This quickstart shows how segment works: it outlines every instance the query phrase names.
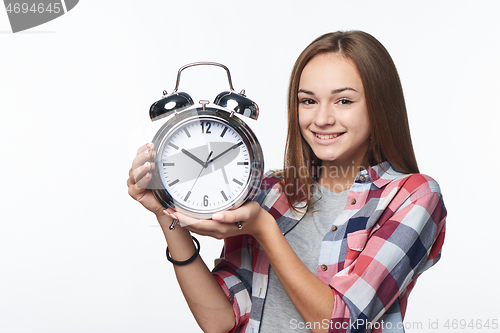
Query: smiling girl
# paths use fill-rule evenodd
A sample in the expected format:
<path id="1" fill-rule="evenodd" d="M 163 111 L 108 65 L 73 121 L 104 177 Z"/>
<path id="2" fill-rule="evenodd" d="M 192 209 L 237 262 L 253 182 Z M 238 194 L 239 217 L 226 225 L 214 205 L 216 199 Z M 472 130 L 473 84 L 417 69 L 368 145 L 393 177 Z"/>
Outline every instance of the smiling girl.
<path id="1" fill-rule="evenodd" d="M 409 295 L 419 275 L 439 260 L 444 237 L 446 212 L 438 184 L 431 178 L 419 173 L 411 142 L 404 97 L 396 68 L 384 47 L 371 35 L 358 31 L 328 33 L 313 41 L 300 55 L 293 68 L 288 95 L 288 131 L 283 170 L 266 175 L 257 198 L 237 209 L 214 214 L 211 220 L 198 221 L 171 210 L 164 210 L 146 188 L 151 178 L 151 166 L 148 162 L 152 149 L 151 143 L 141 147 L 132 165 L 128 182 L 130 195 L 155 213 L 165 235 L 177 278 L 191 311 L 202 329 L 208 332 L 404 332 L 403 320 Z M 211 273 L 199 256 L 185 265 L 180 265 L 197 252 L 190 232 L 225 240 L 224 252 Z M 168 230 L 173 218 L 180 220 L 185 227 Z"/>

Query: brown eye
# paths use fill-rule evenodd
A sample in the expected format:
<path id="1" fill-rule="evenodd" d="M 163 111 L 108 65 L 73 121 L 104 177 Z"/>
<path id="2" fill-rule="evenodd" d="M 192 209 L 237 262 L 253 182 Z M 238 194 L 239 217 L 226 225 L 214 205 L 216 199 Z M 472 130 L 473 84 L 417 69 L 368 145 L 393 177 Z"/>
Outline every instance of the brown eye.
<path id="1" fill-rule="evenodd" d="M 337 103 L 341 105 L 348 105 L 353 103 L 352 101 L 347 98 L 344 98 L 340 99 Z"/>
<path id="2" fill-rule="evenodd" d="M 301 99 L 303 100 L 299 100 L 299 103 L 306 105 L 316 104 L 315 103 L 315 101 L 311 99 Z"/>

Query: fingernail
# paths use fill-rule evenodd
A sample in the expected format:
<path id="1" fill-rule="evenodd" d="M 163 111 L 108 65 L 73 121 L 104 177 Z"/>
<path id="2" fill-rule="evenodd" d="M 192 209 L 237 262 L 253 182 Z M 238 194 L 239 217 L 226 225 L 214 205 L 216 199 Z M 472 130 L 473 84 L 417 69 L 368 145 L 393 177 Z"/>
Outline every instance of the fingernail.
<path id="1" fill-rule="evenodd" d="M 176 219 L 176 217 L 172 214 L 170 213 L 166 210 L 162 211 L 165 212 L 163 213 L 174 219 Z"/>
<path id="2" fill-rule="evenodd" d="M 153 144 L 152 143 L 148 143 L 146 146 L 150 149 L 152 148 Z"/>
<path id="3" fill-rule="evenodd" d="M 212 215 L 212 220 L 222 220 L 224 216 L 222 213 L 216 213 Z"/>

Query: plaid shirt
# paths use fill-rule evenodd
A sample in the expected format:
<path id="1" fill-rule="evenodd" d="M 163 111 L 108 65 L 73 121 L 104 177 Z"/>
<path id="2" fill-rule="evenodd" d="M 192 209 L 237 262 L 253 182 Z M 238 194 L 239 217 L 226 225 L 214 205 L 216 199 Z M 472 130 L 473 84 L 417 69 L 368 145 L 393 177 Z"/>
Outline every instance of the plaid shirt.
<path id="1" fill-rule="evenodd" d="M 444 237 L 446 212 L 438 184 L 430 177 L 420 174 L 403 174 L 394 169 L 388 162 L 360 172 L 350 190 L 345 208 L 323 239 L 320 252 L 317 277 L 332 288 L 335 300 L 331 319 L 317 323 L 316 327 L 329 328 L 329 332 L 404 332 L 403 322 L 408 296 L 419 275 L 439 260 Z M 235 314 L 236 324 L 231 332 L 259 332 L 268 283 L 269 261 L 257 241 L 250 234 L 226 238 L 222 257 L 216 260 L 216 266 L 213 273 L 232 304 Z M 255 200 L 275 218 L 283 234 L 291 230 L 304 214 L 304 209 L 300 214 L 291 210 L 277 179 L 268 174 L 263 180 L 261 191 Z"/>

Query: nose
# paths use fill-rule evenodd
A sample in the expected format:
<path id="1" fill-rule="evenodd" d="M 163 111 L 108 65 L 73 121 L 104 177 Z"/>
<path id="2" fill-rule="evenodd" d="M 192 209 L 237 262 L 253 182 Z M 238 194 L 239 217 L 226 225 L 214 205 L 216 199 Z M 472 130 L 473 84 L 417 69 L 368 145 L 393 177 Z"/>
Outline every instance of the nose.
<path id="1" fill-rule="evenodd" d="M 329 105 L 325 104 L 321 104 L 317 109 L 317 113 L 315 118 L 315 122 L 316 126 L 321 127 L 329 126 L 335 124 L 335 116 L 333 108 Z"/>

